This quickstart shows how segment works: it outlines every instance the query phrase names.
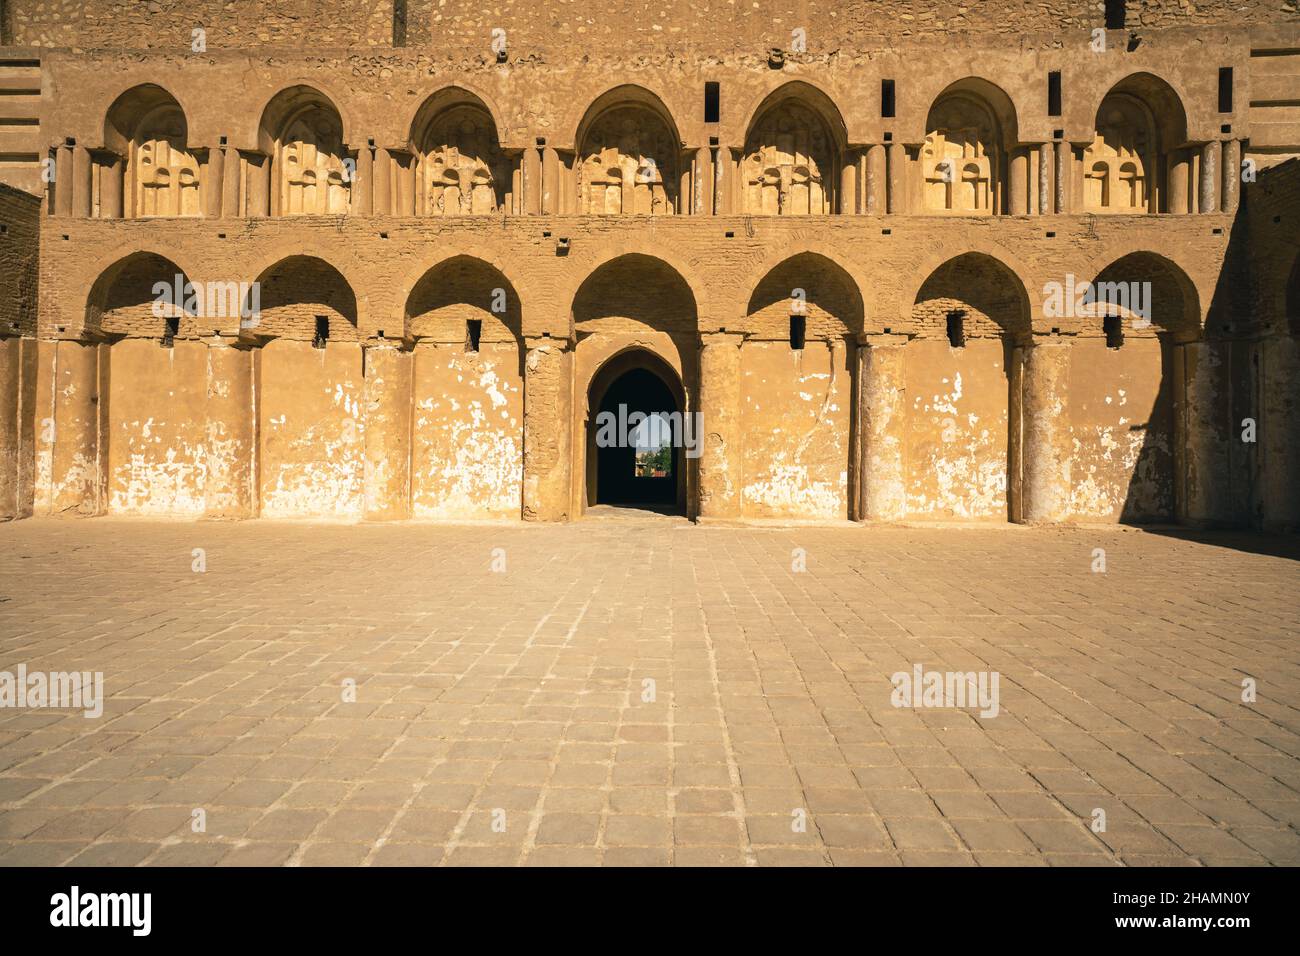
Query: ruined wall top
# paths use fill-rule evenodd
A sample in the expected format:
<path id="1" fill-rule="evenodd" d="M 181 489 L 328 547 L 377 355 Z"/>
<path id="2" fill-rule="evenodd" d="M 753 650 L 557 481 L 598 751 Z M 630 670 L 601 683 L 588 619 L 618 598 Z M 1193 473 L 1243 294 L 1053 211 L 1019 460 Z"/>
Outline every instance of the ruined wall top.
<path id="1" fill-rule="evenodd" d="M 1100 0 L 961 0 L 681 0 L 598 2 L 579 0 L 502 0 L 487 5 L 478 0 L 0 0 L 3 43 L 14 46 L 167 50 L 190 47 L 194 29 L 203 28 L 208 49 L 296 48 L 313 49 L 416 47 L 435 55 L 462 55 L 468 50 L 489 49 L 494 29 L 504 30 L 510 53 L 548 59 L 689 53 L 719 55 L 773 48 L 789 49 L 793 31 L 806 30 L 808 52 L 875 49 L 894 40 L 942 39 L 997 34 L 1048 34 L 1106 26 L 1106 3 Z M 1186 26 L 1259 26 L 1300 24 L 1300 4 L 1293 0 L 1130 0 L 1124 5 L 1126 29 L 1153 29 Z"/>

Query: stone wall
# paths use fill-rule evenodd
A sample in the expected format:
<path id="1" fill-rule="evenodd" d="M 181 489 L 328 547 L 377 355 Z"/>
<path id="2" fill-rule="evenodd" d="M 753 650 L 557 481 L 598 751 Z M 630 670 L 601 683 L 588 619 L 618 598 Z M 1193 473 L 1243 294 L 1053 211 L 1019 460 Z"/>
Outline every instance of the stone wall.
<path id="1" fill-rule="evenodd" d="M 395 0 L 405 44 L 441 53 L 476 49 L 489 56 L 492 30 L 505 29 L 510 54 L 556 60 L 598 54 L 627 56 L 668 51 L 707 50 L 717 53 L 790 47 L 792 30 L 804 29 L 809 50 L 821 53 L 879 45 L 884 38 L 934 37 L 1083 30 L 1105 25 L 1104 4 L 1087 0 L 1055 0 L 1027 5 L 1009 0 L 970 2 L 795 0 L 768 0 L 755 4 L 707 2 L 583 4 L 567 0 L 527 3 L 514 0 L 489 6 L 464 0 Z M 307 47 L 381 47 L 394 45 L 394 0 L 238 0 L 8 0 L 12 42 L 17 45 L 177 49 L 190 47 L 192 28 L 205 27 L 210 48 Z M 1297 9 L 1285 0 L 1204 0 L 1194 4 L 1173 0 L 1129 0 L 1125 26 L 1138 29 L 1235 24 L 1294 23 Z"/>

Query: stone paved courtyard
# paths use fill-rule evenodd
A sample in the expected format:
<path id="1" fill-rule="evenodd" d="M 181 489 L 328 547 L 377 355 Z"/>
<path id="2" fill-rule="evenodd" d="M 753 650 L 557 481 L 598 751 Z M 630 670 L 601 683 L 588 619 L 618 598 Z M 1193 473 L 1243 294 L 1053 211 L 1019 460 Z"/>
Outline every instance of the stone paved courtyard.
<path id="1" fill-rule="evenodd" d="M 452 526 L 29 520 L 0 527 L 0 670 L 103 671 L 107 704 L 99 720 L 69 710 L 0 709 L 0 862 L 7 864 L 816 864 L 1300 864 L 1300 539 L 1168 535 L 1120 529 L 697 527 L 666 519 L 593 520 L 566 526 Z M 890 676 L 919 664 L 938 671 L 997 671 L 1000 713 L 983 719 L 975 709 L 893 707 Z M 1244 678 L 1258 681 L 1257 702 L 1241 702 Z M 1092 572 L 1095 548 L 1105 549 L 1106 573 Z M 1091 830 L 1096 809 L 1105 811 L 1105 832 Z"/>

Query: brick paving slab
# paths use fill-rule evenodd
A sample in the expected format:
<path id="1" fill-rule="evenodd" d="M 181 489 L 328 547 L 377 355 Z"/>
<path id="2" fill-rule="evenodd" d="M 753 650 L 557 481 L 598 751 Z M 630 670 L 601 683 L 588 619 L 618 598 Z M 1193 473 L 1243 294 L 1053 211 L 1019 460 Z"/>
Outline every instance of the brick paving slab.
<path id="1" fill-rule="evenodd" d="M 664 519 L 533 526 L 155 522 L 30 520 L 0 527 L 0 671 L 102 671 L 106 700 L 97 720 L 69 710 L 0 708 L 0 865 L 183 865 L 1300 865 L 1300 540 L 1227 534 L 1167 534 L 1115 528 L 697 527 Z M 998 709 L 893 706 L 891 674 L 923 670 L 997 674 Z M 1106 573 L 1092 573 L 1095 548 L 1106 550 Z M 1257 700 L 1242 702 L 1244 679 L 1256 681 Z M 493 571 L 493 549 L 504 549 L 505 571 Z"/>

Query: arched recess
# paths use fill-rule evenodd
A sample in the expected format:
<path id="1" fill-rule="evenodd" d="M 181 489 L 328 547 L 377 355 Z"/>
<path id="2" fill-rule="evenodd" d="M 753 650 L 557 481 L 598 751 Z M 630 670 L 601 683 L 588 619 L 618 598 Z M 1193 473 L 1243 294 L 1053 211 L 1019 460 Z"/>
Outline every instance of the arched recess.
<path id="1" fill-rule="evenodd" d="M 99 453 L 105 470 L 107 511 L 118 514 L 198 516 L 204 512 L 205 447 L 206 346 L 200 339 L 199 316 L 189 278 L 175 262 L 159 254 L 141 251 L 126 256 L 101 273 L 87 297 L 86 331 L 112 343 L 107 353 L 109 368 L 106 386 L 101 382 L 103 442 Z"/>
<path id="2" fill-rule="evenodd" d="M 1075 456 L 1071 474 L 1071 513 L 1079 519 L 1142 523 L 1174 521 L 1179 513 L 1186 438 L 1176 412 L 1183 391 L 1181 345 L 1200 339 L 1200 306 L 1195 287 L 1180 267 L 1159 254 L 1142 251 L 1125 255 L 1103 268 L 1089 286 L 1072 352 L 1067 416 Z"/>
<path id="3" fill-rule="evenodd" d="M 922 208 L 926 213 L 971 216 L 1002 214 L 1009 211 L 1008 177 L 1010 152 L 1018 143 L 1018 127 L 1014 104 L 1001 88 L 980 77 L 968 77 L 951 84 L 936 98 L 929 111 L 926 123 L 926 140 L 920 151 Z"/>
<path id="4" fill-rule="evenodd" d="M 405 305 L 407 339 L 414 341 L 412 449 L 412 513 L 413 517 L 465 519 L 520 518 L 522 504 L 524 393 L 521 305 L 513 284 L 493 265 L 470 255 L 453 256 L 430 268 L 413 287 Z"/>
<path id="5" fill-rule="evenodd" d="M 683 212 L 684 181 L 687 169 L 677 126 L 660 99 L 642 87 L 620 86 L 603 94 L 588 109 L 575 134 L 575 194 L 578 214 L 598 215 L 667 215 Z"/>
<path id="6" fill-rule="evenodd" d="M 203 174 L 198 156 L 189 147 L 186 115 L 174 96 L 156 84 L 144 84 L 125 91 L 112 103 L 105 117 L 104 148 L 93 153 L 92 216 L 100 218 L 130 218 L 200 216 L 204 205 L 201 194 Z"/>
<path id="7" fill-rule="evenodd" d="M 585 440 L 585 505 L 609 504 L 647 508 L 681 514 L 687 514 L 688 486 L 686 445 L 689 437 L 686 430 L 693 427 L 687 417 L 687 394 L 678 371 L 657 354 L 643 347 L 630 347 L 607 359 L 592 377 L 587 390 Z"/>
<path id="8" fill-rule="evenodd" d="M 513 210 L 518 188 L 515 173 L 517 162 L 502 149 L 499 138 L 499 126 L 489 108 L 479 96 L 459 87 L 449 87 L 430 96 L 418 110 L 411 127 L 410 148 L 416 164 L 416 211 L 421 216 L 485 215 L 503 210 Z"/>
<path id="9" fill-rule="evenodd" d="M 910 329 L 913 338 L 905 348 L 904 371 L 906 385 L 904 461 L 907 516 L 918 519 L 1015 520 L 1019 513 L 1020 435 L 1018 416 L 1018 350 L 1030 339 L 1030 312 L 1027 291 L 1014 271 L 995 257 L 982 253 L 964 253 L 943 263 L 923 281 L 912 307 Z"/>
<path id="10" fill-rule="evenodd" d="M 1187 139 L 1187 116 L 1180 98 L 1167 82 L 1151 73 L 1137 73 L 1120 80 L 1104 96 L 1095 115 L 1095 137 L 1082 155 L 1083 207 L 1086 212 L 1105 213 L 1188 212 L 1195 204 Z"/>
<path id="11" fill-rule="evenodd" d="M 823 92 L 804 82 L 794 80 L 773 91 L 756 110 L 747 129 L 741 163 L 742 208 L 746 213 L 772 215 L 831 214 L 839 211 L 840 172 L 846 146 L 846 128 L 838 108 Z"/>
<path id="12" fill-rule="evenodd" d="M 804 252 L 775 265 L 758 283 L 748 301 L 745 326 L 747 336 L 741 351 L 741 425 L 745 440 L 742 453 L 744 515 L 757 518 L 850 519 L 855 515 L 856 463 L 854 459 L 855 334 L 863 327 L 863 295 L 850 275 L 838 264 L 819 253 Z"/>
<path id="13" fill-rule="evenodd" d="M 312 255 L 289 256 L 262 271 L 256 283 L 261 305 L 245 323 L 244 336 L 261 344 L 258 409 L 259 477 L 262 516 L 359 518 L 363 510 L 362 477 L 364 418 L 362 411 L 364 362 L 357 322 L 357 301 L 351 286 L 335 266 Z"/>
<path id="14" fill-rule="evenodd" d="M 266 105 L 259 127 L 259 155 L 245 155 L 249 185 L 248 214 L 279 216 L 302 215 L 344 215 L 350 210 L 355 157 L 346 149 L 342 117 L 331 100 L 314 87 L 299 85 L 281 91 Z"/>
<path id="15" fill-rule="evenodd" d="M 673 372 L 659 376 L 668 383 L 674 378 L 682 387 L 680 410 L 688 414 L 697 410 L 699 344 L 696 296 L 685 277 L 665 261 L 647 254 L 629 253 L 601 263 L 587 276 L 575 292 L 572 308 L 574 339 L 574 394 L 587 400 L 574 402 L 572 461 L 574 513 L 581 513 L 588 505 L 587 480 L 589 469 L 597 467 L 589 446 L 594 440 L 593 428 L 600 408 L 590 406 L 592 384 L 599 370 L 620 354 L 650 355 Z M 690 516 L 695 515 L 696 480 L 694 463 L 699 457 L 691 454 L 680 466 L 677 477 L 684 483 L 682 505 Z M 682 432 L 682 441 L 701 439 L 697 431 Z"/>

